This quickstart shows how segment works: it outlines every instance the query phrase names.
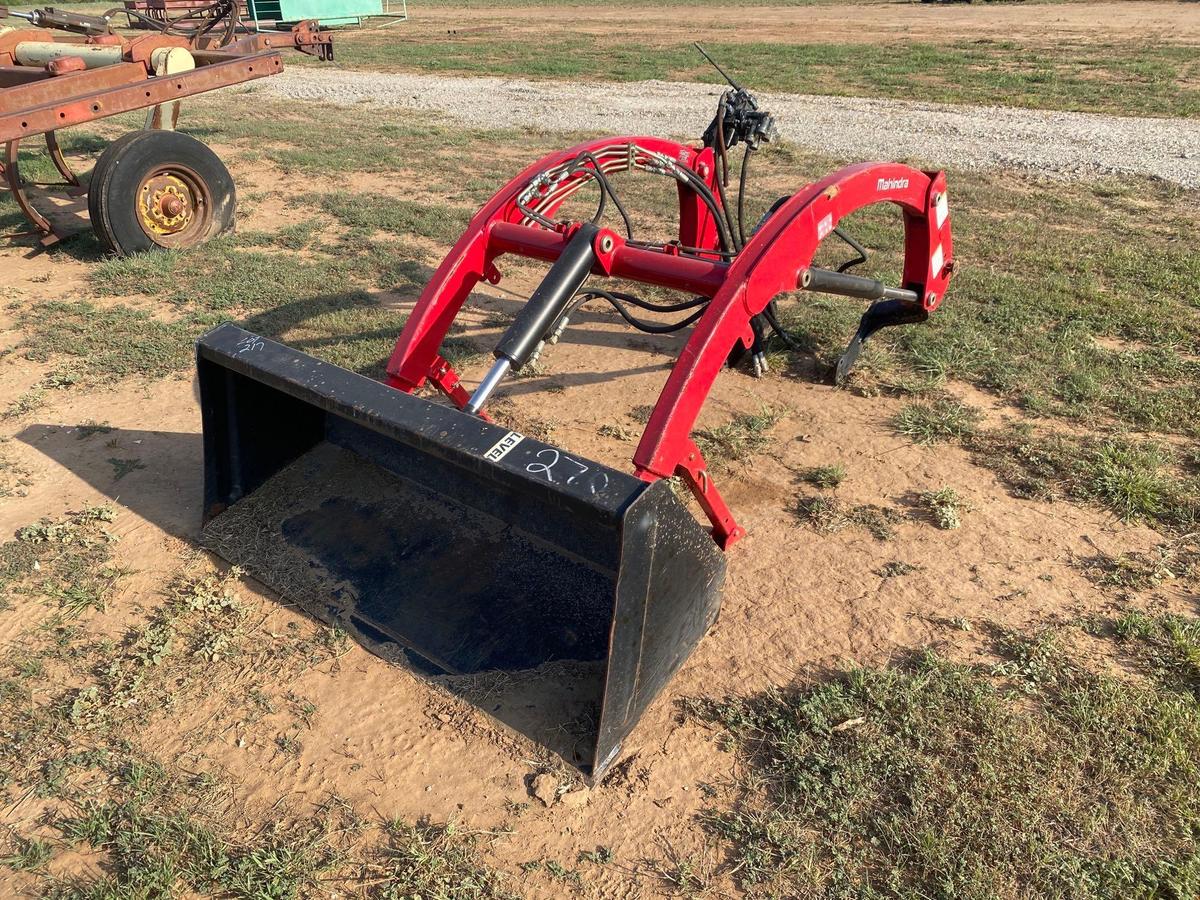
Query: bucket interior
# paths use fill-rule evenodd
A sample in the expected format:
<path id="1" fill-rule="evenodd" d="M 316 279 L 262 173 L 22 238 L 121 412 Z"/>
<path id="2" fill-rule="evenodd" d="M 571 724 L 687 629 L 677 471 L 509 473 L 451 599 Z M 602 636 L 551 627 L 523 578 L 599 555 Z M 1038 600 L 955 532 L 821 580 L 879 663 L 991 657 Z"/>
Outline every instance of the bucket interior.
<path id="1" fill-rule="evenodd" d="M 339 622 L 374 652 L 407 664 L 578 765 L 587 765 L 594 750 L 612 621 L 616 574 L 563 551 L 529 533 L 394 473 L 345 447 L 326 439 L 206 525 L 205 544 L 322 620 Z"/>
<path id="2" fill-rule="evenodd" d="M 626 735 L 716 617 L 724 568 L 721 553 L 663 483 L 652 484 L 457 411 L 397 391 L 227 324 L 200 340 L 198 364 L 205 447 L 205 545 L 309 613 L 342 627 L 372 652 L 413 669 L 596 778 L 612 763 Z"/>

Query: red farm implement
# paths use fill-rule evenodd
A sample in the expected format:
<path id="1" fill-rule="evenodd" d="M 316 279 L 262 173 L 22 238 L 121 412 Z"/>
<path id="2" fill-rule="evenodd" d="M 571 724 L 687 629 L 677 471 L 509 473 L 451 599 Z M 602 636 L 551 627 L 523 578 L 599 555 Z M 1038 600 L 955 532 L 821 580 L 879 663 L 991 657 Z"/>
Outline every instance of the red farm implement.
<path id="1" fill-rule="evenodd" d="M 219 158 L 199 140 L 174 131 L 181 99 L 280 73 L 283 67 L 281 51 L 290 48 L 325 59 L 332 57 L 332 38 L 309 23 L 300 23 L 288 32 L 242 34 L 236 7 L 225 0 L 208 5 L 210 15 L 197 24 L 157 23 L 153 33 L 130 38 L 114 32 L 107 16 L 92 16 L 48 8 L 27 13 L 0 12 L 24 20 L 21 28 L 0 27 L 0 141 L 6 146 L 0 172 L 12 196 L 44 247 L 55 243 L 79 227 L 53 220 L 64 208 L 62 199 L 86 197 L 91 228 L 107 250 L 122 254 L 155 248 L 189 247 L 232 227 L 236 203 L 233 179 Z M 143 109 L 148 111 L 145 129 L 127 134 L 107 146 L 85 183 L 70 167 L 57 138 L 60 130 Z M 56 185 L 31 185 L 22 177 L 19 153 L 23 140 L 43 136 L 49 157 L 64 181 Z"/>
<path id="2" fill-rule="evenodd" d="M 774 305 L 783 292 L 815 291 L 873 300 L 836 372 L 842 379 L 868 337 L 882 327 L 924 321 L 943 299 L 953 263 L 945 175 L 889 162 L 851 165 L 778 200 L 755 228 L 746 227 L 739 200 L 727 202 L 724 174 L 729 148 L 744 143 L 748 156 L 774 133 L 772 119 L 734 84 L 700 146 L 644 136 L 597 139 L 541 159 L 516 176 L 480 210 L 429 281 L 395 346 L 382 384 L 224 324 L 198 342 L 198 364 L 204 427 L 206 540 L 216 551 L 319 614 L 338 620 L 368 645 L 399 658 L 560 754 L 594 779 L 603 776 L 641 714 L 695 647 L 718 613 L 727 551 L 743 533 L 690 433 L 721 369 L 747 357 L 759 369 L 771 331 L 787 341 Z M 630 326 L 652 333 L 691 329 L 633 456 L 629 474 L 493 423 L 486 413 L 487 398 L 509 373 L 522 370 L 563 332 L 576 308 L 588 302 L 609 302 Z M 471 392 L 439 348 L 473 288 L 501 281 L 500 262 L 507 255 L 545 261 L 549 270 L 494 348 L 495 364 Z M 815 251 L 847 215 L 874 204 L 892 204 L 902 212 L 905 252 L 901 287 L 812 265 Z M 669 179 L 678 189 L 678 228 L 671 240 L 639 240 L 611 179 L 632 169 Z M 559 215 L 566 199 L 584 187 L 599 193 L 599 209 L 589 221 Z M 650 302 L 607 283 L 612 278 L 683 292 L 679 303 Z M 704 513 L 706 530 L 671 488 L 668 478 L 681 479 Z M 429 383 L 451 401 L 437 404 L 414 395 Z"/>

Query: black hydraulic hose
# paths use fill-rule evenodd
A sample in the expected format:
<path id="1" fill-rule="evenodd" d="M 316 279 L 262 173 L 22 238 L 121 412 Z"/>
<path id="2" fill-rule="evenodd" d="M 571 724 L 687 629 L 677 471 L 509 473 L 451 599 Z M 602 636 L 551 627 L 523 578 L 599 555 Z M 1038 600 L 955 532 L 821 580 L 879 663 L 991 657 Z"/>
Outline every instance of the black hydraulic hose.
<path id="1" fill-rule="evenodd" d="M 558 224 L 534 209 L 526 206 L 518 199 L 516 205 L 519 211 L 524 215 L 551 230 L 557 230 Z"/>
<path id="2" fill-rule="evenodd" d="M 734 253 L 741 251 L 743 244 L 736 240 L 737 231 L 734 227 L 733 219 L 722 183 L 722 179 L 719 174 L 714 180 L 714 182 L 721 209 L 724 217 L 723 222 L 723 226 L 734 239 Z"/>
<path id="3" fill-rule="evenodd" d="M 832 232 L 858 253 L 858 258 L 847 261 L 843 263 L 838 267 L 837 272 L 844 273 L 849 269 L 860 264 L 867 262 L 868 258 L 868 251 L 862 244 L 852 237 L 839 227 L 835 227 Z"/>
<path id="4" fill-rule="evenodd" d="M 701 296 L 688 300 L 670 304 L 657 304 L 634 295 L 618 291 L 605 291 L 605 293 L 621 301 L 651 312 L 664 313 L 673 313 L 693 309 L 698 306 L 705 305 L 709 302 L 709 298 Z M 596 293 L 599 289 L 589 289 L 586 293 Z"/>
<path id="5" fill-rule="evenodd" d="M 744 152 L 741 171 L 739 175 L 739 181 L 737 201 L 737 233 L 742 247 L 746 245 L 747 240 L 744 228 L 745 218 L 744 211 L 746 187 L 750 160 L 754 148 L 747 144 Z"/>
<path id="6" fill-rule="evenodd" d="M 716 200 L 708 186 L 700 176 L 689 168 L 680 166 L 674 170 L 681 173 L 685 182 L 698 194 L 708 207 L 717 226 L 722 250 L 732 250 L 732 240 L 725 226 L 724 218 Z"/>
<path id="7" fill-rule="evenodd" d="M 604 299 L 615 309 L 628 324 L 643 332 L 653 334 L 668 334 L 682 329 L 693 323 L 703 315 L 707 308 L 708 298 L 697 298 L 699 302 L 695 302 L 690 305 L 701 307 L 684 319 L 673 323 L 651 323 L 633 316 L 624 306 L 618 296 L 610 292 L 594 288 L 579 296 L 580 305 L 591 299 Z M 642 305 L 647 301 L 641 301 Z"/>
<path id="8" fill-rule="evenodd" d="M 591 220 L 595 224 L 599 224 L 607 207 L 608 192 L 605 188 L 604 184 L 597 179 L 597 187 L 599 195 L 599 199 L 596 212 Z M 584 157 L 580 156 L 573 161 L 568 169 L 567 175 L 572 175 L 581 170 L 579 162 Z"/>
<path id="9" fill-rule="evenodd" d="M 578 171 L 584 170 L 580 163 L 581 160 L 591 161 L 593 168 L 591 172 L 596 179 L 600 187 L 602 195 L 601 213 L 603 210 L 603 197 L 606 193 L 612 200 L 623 221 L 628 238 L 633 239 L 633 229 L 631 220 L 625 208 L 602 169 L 599 162 L 592 153 L 586 151 L 578 155 L 569 168 L 568 173 L 573 174 Z"/>
<path id="10" fill-rule="evenodd" d="M 715 149 L 721 162 L 722 168 L 720 181 L 723 185 L 728 183 L 727 149 L 724 137 L 724 115 L 727 104 L 728 92 L 722 94 L 719 101 L 716 122 L 716 131 L 717 145 Z"/>
<path id="11" fill-rule="evenodd" d="M 796 352 L 800 352 L 803 348 L 790 336 L 782 325 L 778 318 L 776 305 L 773 300 L 764 310 L 763 315 L 764 317 L 775 333 L 789 350 Z"/>
<path id="12" fill-rule="evenodd" d="M 735 239 L 738 233 L 734 226 L 734 220 L 726 197 L 725 188 L 728 183 L 728 149 L 725 142 L 724 131 L 724 117 L 728 94 L 721 95 L 716 118 L 716 145 L 714 149 L 716 157 L 720 164 L 720 172 L 716 174 L 714 181 L 726 227 L 731 237 L 735 238 L 733 250 L 739 253 L 745 243 L 744 239 L 739 242 Z"/>

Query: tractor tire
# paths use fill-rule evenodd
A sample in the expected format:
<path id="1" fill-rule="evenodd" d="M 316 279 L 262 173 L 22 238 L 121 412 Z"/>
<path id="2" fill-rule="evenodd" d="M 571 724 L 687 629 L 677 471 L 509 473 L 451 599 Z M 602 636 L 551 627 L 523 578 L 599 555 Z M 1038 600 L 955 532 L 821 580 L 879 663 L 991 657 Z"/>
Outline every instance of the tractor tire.
<path id="1" fill-rule="evenodd" d="M 121 256 L 156 249 L 180 249 L 194 246 L 233 227 L 236 210 L 236 191 L 229 171 L 212 150 L 198 140 L 177 132 L 153 130 L 129 133 L 110 144 L 101 155 L 92 172 L 88 195 L 89 212 L 94 233 L 106 250 Z"/>

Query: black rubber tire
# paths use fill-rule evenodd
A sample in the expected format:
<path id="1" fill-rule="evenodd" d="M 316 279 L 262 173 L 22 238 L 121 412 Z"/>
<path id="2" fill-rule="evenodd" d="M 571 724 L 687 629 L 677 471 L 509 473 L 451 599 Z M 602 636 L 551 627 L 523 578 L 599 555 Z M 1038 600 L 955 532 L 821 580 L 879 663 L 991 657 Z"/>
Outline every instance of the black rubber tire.
<path id="1" fill-rule="evenodd" d="M 141 224 L 138 193 L 145 180 L 164 167 L 180 167 L 209 194 L 207 220 L 184 246 L 192 246 L 230 230 L 234 225 L 236 213 L 236 193 L 233 180 L 227 168 L 210 148 L 192 137 L 173 131 L 149 130 L 126 134 L 106 147 L 94 167 L 89 185 L 88 202 L 93 231 L 104 248 L 118 256 L 173 246 L 169 240 L 153 236 Z"/>

